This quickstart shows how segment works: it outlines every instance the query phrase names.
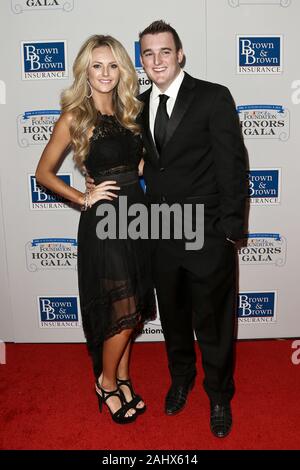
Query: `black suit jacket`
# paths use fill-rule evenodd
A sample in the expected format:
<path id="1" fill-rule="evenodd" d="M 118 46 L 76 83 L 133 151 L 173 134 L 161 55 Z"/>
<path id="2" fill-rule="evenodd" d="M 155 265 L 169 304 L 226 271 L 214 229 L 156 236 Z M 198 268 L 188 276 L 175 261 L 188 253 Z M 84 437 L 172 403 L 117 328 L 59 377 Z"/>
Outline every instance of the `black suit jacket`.
<path id="1" fill-rule="evenodd" d="M 149 101 L 151 88 L 138 97 L 144 104 L 141 118 L 143 142 L 146 150 L 144 172 L 146 187 L 146 193 L 151 201 L 172 202 L 194 200 L 208 204 L 212 200 L 215 208 L 209 215 L 214 218 L 214 226 L 221 230 L 225 236 L 235 240 L 243 237 L 245 202 L 247 196 L 246 171 L 246 155 L 241 133 L 239 121 L 234 102 L 228 89 L 224 86 L 196 79 L 185 73 L 167 129 L 165 144 L 159 156 L 149 128 Z"/>

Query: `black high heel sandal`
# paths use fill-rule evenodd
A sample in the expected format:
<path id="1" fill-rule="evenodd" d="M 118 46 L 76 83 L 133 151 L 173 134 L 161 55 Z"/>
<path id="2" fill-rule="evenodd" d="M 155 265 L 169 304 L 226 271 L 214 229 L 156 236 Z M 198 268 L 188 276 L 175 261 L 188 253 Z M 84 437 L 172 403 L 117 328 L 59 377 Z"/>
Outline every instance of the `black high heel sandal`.
<path id="1" fill-rule="evenodd" d="M 119 388 L 115 390 L 111 391 L 107 391 L 102 388 L 99 383 L 95 384 L 97 398 L 98 398 L 99 407 L 99 411 L 102 412 L 103 402 L 107 407 L 114 422 L 118 424 L 124 424 L 131 423 L 137 419 L 137 413 L 130 416 L 126 416 L 126 414 L 131 407 L 126 401 L 123 393 Z M 111 396 L 115 396 L 119 398 L 121 404 L 121 408 L 114 413 L 111 410 L 106 402 Z"/>
<path id="2" fill-rule="evenodd" d="M 124 393 L 120 388 L 121 392 L 123 393 L 124 397 L 126 403 L 129 408 L 133 408 L 136 410 L 136 414 L 141 414 L 145 412 L 146 410 L 146 405 L 145 405 L 141 408 L 137 407 L 138 403 L 143 400 L 140 395 L 135 394 L 132 384 L 130 379 L 121 379 L 117 378 L 117 384 L 119 389 L 121 385 L 124 385 L 128 387 L 131 393 L 132 397 L 133 397 L 131 401 L 127 402 Z"/>

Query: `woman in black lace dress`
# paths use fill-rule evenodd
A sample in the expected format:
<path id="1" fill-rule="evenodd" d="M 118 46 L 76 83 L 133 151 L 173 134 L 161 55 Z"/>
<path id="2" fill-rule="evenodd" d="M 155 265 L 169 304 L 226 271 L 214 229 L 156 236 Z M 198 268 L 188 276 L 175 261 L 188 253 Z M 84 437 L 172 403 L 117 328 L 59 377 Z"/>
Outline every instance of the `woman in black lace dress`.
<path id="1" fill-rule="evenodd" d="M 101 412 L 103 402 L 107 405 L 114 421 L 121 424 L 134 421 L 138 415 L 145 411 L 146 406 L 141 397 L 135 394 L 129 376 L 129 360 L 132 337 L 144 321 L 155 317 L 155 299 L 151 276 L 148 240 L 130 238 L 127 233 L 120 218 L 119 202 L 126 200 L 127 206 L 138 203 L 145 204 L 144 195 L 139 183 L 138 169 L 142 164 L 142 147 L 136 118 L 142 107 L 136 98 L 138 87 L 136 73 L 129 57 L 122 45 L 112 37 L 95 35 L 88 39 L 81 48 L 73 65 L 74 83 L 62 96 L 62 114 L 56 125 L 51 138 L 43 153 L 36 171 L 38 182 L 82 207 L 78 233 L 78 276 L 82 321 L 89 351 L 92 357 L 96 381 L 96 391 Z M 57 167 L 66 149 L 71 145 L 77 165 L 92 176 L 96 185 L 93 190 L 83 193 L 67 185 L 56 176 Z M 105 216 L 98 214 L 102 204 L 108 204 L 116 215 L 116 226 L 108 233 L 100 228 Z M 131 221 L 128 216 L 126 224 Z"/>

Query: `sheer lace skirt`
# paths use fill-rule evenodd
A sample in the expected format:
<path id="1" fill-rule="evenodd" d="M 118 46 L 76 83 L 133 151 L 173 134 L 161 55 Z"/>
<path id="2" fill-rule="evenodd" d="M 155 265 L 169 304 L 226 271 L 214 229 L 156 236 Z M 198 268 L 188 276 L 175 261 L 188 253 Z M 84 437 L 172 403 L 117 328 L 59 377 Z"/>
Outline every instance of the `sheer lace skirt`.
<path id="1" fill-rule="evenodd" d="M 154 291 L 151 274 L 150 253 L 150 244 L 148 240 L 116 239 L 108 239 L 102 240 L 97 237 L 96 226 L 101 219 L 96 213 L 99 202 L 81 215 L 78 232 L 78 278 L 80 302 L 83 327 L 89 348 L 97 346 L 110 337 L 128 328 L 139 328 L 144 321 L 155 318 L 156 312 Z M 128 202 L 144 202 L 144 196 L 138 183 L 125 188 Z M 117 200 L 111 202 L 117 210 Z M 122 194 L 121 190 L 118 194 Z"/>

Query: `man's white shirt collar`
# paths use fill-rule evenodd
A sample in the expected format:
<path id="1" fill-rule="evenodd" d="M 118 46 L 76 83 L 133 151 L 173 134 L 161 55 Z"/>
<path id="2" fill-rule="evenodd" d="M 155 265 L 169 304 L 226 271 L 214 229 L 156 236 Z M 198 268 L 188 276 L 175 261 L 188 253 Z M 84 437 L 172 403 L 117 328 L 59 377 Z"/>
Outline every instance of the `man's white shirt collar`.
<path id="1" fill-rule="evenodd" d="M 175 100 L 176 100 L 180 87 L 184 78 L 184 73 L 182 69 L 181 68 L 179 73 L 175 79 L 164 93 L 159 89 L 155 83 L 153 83 L 152 92 L 152 99 L 154 100 L 158 98 L 160 94 L 164 94 Z"/>
<path id="2" fill-rule="evenodd" d="M 153 83 L 151 92 L 150 97 L 149 122 L 150 130 L 153 137 L 154 133 L 154 124 L 157 111 L 159 104 L 159 95 L 162 94 L 169 96 L 166 107 L 167 107 L 167 112 L 170 118 L 172 113 L 176 100 L 179 90 L 185 75 L 182 69 L 180 69 L 180 72 L 168 88 L 164 93 Z"/>

